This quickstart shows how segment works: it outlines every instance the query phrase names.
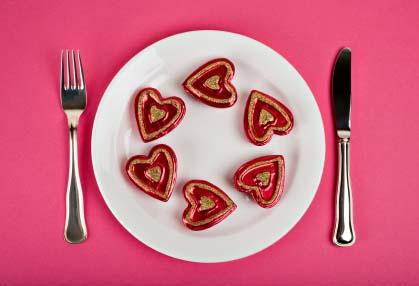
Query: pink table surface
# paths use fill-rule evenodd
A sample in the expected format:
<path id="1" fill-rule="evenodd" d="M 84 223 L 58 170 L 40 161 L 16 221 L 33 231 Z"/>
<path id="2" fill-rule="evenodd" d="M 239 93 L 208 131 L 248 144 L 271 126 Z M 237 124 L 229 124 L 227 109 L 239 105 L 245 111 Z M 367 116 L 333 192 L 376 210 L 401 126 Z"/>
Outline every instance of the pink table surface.
<path id="1" fill-rule="evenodd" d="M 0 79 L 2 90 L 0 97 L 0 202 L 0 285 L 160 285 L 211 285 L 279 285 L 418 285 L 419 245 L 419 186 L 418 182 L 419 146 L 418 108 L 419 104 L 419 1 L 267 1 L 159 1 L 17 1 L 3 0 L 0 4 Z M 95 113 L 102 95 L 111 79 L 127 60 L 150 44 L 169 35 L 196 29 L 218 29 L 244 34 L 267 44 L 284 56 L 297 68 L 311 88 L 320 108 L 324 122 L 327 147 L 323 178 L 313 203 L 297 226 L 281 240 L 262 252 L 241 260 L 218 264 L 196 264 L 167 257 L 152 250 L 138 241 L 122 228 L 107 208 L 95 182 L 90 156 L 91 130 Z M 81 180 L 84 188 L 89 239 L 81 245 L 69 245 L 63 241 L 64 202 L 67 179 L 68 141 L 65 118 L 61 110 L 58 91 L 59 52 L 67 46 L 81 49 L 87 75 L 88 105 L 79 130 Z M 333 219 L 336 153 L 329 83 L 333 61 L 337 52 L 343 46 L 350 46 L 353 52 L 352 175 L 353 180 L 354 214 L 358 241 L 353 247 L 344 249 L 333 246 L 330 241 Z"/>

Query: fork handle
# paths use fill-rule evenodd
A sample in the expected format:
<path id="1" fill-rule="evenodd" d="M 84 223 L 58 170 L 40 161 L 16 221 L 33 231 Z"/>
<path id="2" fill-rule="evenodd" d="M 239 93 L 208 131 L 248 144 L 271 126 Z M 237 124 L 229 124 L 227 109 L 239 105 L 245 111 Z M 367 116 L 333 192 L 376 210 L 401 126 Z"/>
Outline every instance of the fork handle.
<path id="1" fill-rule="evenodd" d="M 87 237 L 87 231 L 85 221 L 84 212 L 83 195 L 79 176 L 78 163 L 77 140 L 77 128 L 70 125 L 69 129 L 70 133 L 70 158 L 69 173 L 66 197 L 66 215 L 64 237 L 67 242 L 72 243 L 82 243 Z"/>
<path id="2" fill-rule="evenodd" d="M 339 164 L 337 185 L 336 204 L 336 215 L 335 228 L 333 238 L 333 242 L 338 246 L 350 246 L 354 244 L 355 240 L 355 234 L 353 225 L 352 204 L 352 199 L 350 177 L 349 170 L 350 172 L 349 149 L 350 145 L 349 138 L 340 138 L 338 148 L 339 156 L 338 164 Z"/>

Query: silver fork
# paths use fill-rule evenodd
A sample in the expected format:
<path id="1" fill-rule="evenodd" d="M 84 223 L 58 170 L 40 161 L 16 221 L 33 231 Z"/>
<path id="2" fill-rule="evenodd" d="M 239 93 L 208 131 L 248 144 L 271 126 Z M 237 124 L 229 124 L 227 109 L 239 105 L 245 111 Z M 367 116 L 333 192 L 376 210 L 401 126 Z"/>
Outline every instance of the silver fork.
<path id="1" fill-rule="evenodd" d="M 66 198 L 66 215 L 64 235 L 65 240 L 70 243 L 82 243 L 87 237 L 87 231 L 85 221 L 84 212 L 83 195 L 79 175 L 78 164 L 77 141 L 77 129 L 79 118 L 86 106 L 86 89 L 80 54 L 79 50 L 75 55 L 74 49 L 71 52 L 71 61 L 69 50 L 61 52 L 61 99 L 62 107 L 67 117 L 70 134 L 70 158 L 69 173 Z"/>

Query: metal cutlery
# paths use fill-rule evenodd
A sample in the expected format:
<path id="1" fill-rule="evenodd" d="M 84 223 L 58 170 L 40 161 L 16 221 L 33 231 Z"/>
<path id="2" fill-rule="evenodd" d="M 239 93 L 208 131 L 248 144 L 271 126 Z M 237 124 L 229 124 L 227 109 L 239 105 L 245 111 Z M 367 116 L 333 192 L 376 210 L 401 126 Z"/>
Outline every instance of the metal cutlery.
<path id="1" fill-rule="evenodd" d="M 336 200 L 336 210 L 335 227 L 333 237 L 333 242 L 339 246 L 350 246 L 354 244 L 355 240 L 355 235 L 353 223 L 352 198 L 350 176 L 350 160 L 349 156 L 350 140 L 350 120 L 351 98 L 351 50 L 348 48 L 344 48 L 339 53 L 335 63 L 332 82 L 332 92 L 335 120 L 335 124 L 337 132 L 338 142 L 338 174 Z"/>
<path id="2" fill-rule="evenodd" d="M 83 70 L 79 51 L 75 52 L 66 50 L 61 52 L 61 101 L 63 110 L 67 117 L 70 136 L 70 160 L 68 181 L 66 197 L 66 214 L 64 236 L 65 240 L 70 243 L 79 243 L 84 241 L 87 237 L 87 231 L 85 221 L 84 213 L 83 194 L 79 177 L 77 143 L 77 129 L 80 116 L 86 107 L 86 88 Z"/>

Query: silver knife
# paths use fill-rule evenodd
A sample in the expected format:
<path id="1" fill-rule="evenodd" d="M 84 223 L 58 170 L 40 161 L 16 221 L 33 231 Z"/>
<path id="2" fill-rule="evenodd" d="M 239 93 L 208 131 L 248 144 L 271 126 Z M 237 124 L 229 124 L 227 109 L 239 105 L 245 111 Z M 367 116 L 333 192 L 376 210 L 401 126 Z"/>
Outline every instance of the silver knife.
<path id="1" fill-rule="evenodd" d="M 333 242 L 339 246 L 350 246 L 354 244 L 355 240 L 355 234 L 353 225 L 352 202 L 352 198 L 350 176 L 350 161 L 349 157 L 350 137 L 350 118 L 351 96 L 351 50 L 348 48 L 343 48 L 339 53 L 336 60 L 333 73 L 332 86 L 332 93 L 335 118 L 335 125 L 337 130 L 338 144 L 338 174 L 336 200 L 335 221 L 335 227 L 333 237 Z"/>

